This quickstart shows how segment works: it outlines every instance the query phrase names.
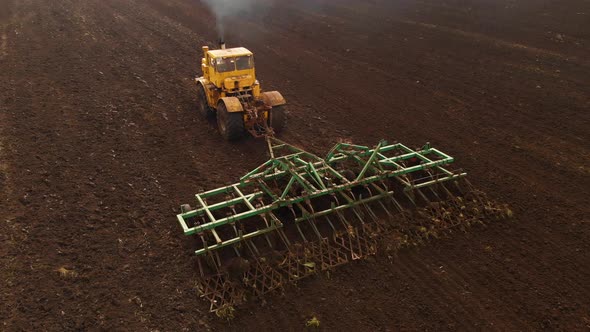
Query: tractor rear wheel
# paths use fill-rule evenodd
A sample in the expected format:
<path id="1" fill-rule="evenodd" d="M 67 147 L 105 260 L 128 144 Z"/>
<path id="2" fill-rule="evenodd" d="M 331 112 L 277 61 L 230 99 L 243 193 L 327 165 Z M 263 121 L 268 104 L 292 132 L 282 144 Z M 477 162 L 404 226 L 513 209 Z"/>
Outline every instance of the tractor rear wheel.
<path id="1" fill-rule="evenodd" d="M 221 134 L 225 139 L 229 141 L 236 140 L 242 137 L 244 130 L 244 121 L 242 112 L 228 112 L 226 106 L 224 102 L 220 102 L 217 107 L 217 121 L 219 130 Z"/>
<path id="2" fill-rule="evenodd" d="M 286 107 L 287 106 L 281 105 L 280 106 L 276 106 L 271 109 L 270 112 L 270 126 L 273 128 L 274 132 L 278 134 L 282 132 L 285 128 L 287 124 Z"/>
<path id="3" fill-rule="evenodd" d="M 199 112 L 203 117 L 208 118 L 212 117 L 214 114 L 214 110 L 209 107 L 206 94 L 204 88 L 201 84 L 199 84 L 197 89 L 198 89 L 197 93 L 198 101 L 198 108 Z"/>

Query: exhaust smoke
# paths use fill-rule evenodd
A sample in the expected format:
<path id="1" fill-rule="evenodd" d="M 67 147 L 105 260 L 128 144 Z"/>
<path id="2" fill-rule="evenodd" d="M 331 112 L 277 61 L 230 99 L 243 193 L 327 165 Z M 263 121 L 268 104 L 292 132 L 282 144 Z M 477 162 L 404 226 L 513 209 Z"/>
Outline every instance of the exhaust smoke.
<path id="1" fill-rule="evenodd" d="M 241 18 L 250 16 L 252 14 L 270 6 L 274 0 L 202 0 L 210 9 L 214 15 L 215 15 L 219 40 L 224 40 L 226 28 L 226 26 L 231 19 L 241 17 Z"/>

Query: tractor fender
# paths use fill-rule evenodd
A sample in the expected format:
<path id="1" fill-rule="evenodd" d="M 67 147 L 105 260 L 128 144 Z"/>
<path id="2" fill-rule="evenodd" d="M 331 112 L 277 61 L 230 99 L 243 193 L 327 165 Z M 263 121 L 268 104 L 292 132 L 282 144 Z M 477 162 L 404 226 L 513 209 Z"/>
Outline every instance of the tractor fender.
<path id="1" fill-rule="evenodd" d="M 243 112 L 243 108 L 241 103 L 239 99 L 236 97 L 222 97 L 224 98 L 220 98 L 219 103 L 224 103 L 228 112 L 232 113 L 237 112 Z"/>
<path id="2" fill-rule="evenodd" d="M 211 105 L 215 105 L 215 100 L 212 100 L 212 93 L 210 93 L 210 83 L 203 77 L 199 77 L 195 78 L 195 83 L 197 87 L 202 87 L 205 92 L 205 95 L 207 99 L 207 103 L 211 106 Z"/>
<path id="3" fill-rule="evenodd" d="M 209 98 L 209 93 L 206 92 L 210 90 L 206 88 L 208 83 L 207 80 L 203 77 L 198 77 L 196 78 L 195 79 L 195 85 L 196 83 L 198 89 L 198 87 L 202 87 L 205 92 L 205 97 L 206 95 L 208 100 Z"/>
<path id="4" fill-rule="evenodd" d="M 205 90 L 207 87 L 207 82 L 205 78 L 201 77 L 199 77 L 195 78 L 195 84 L 202 86 Z"/>
<path id="5" fill-rule="evenodd" d="M 215 89 L 215 88 L 211 82 L 203 77 L 199 77 L 194 79 L 197 86 L 202 86 L 206 92 L 210 91 Z M 209 95 L 209 93 L 206 94 Z"/>
<path id="6" fill-rule="evenodd" d="M 264 92 L 260 94 L 260 98 L 261 98 L 265 105 L 273 107 L 276 106 L 285 105 L 286 101 L 279 91 L 270 91 L 268 92 Z"/>

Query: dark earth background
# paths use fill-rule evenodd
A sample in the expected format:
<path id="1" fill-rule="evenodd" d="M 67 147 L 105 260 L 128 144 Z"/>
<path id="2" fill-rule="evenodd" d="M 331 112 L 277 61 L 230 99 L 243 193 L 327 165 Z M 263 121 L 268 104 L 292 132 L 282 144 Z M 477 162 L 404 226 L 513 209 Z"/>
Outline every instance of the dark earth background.
<path id="1" fill-rule="evenodd" d="M 582 0 L 539 1 L 475 0 L 269 1 L 269 7 L 233 21 L 226 36 L 230 46 L 246 46 L 256 54 L 258 75 L 265 90 L 280 90 L 290 103 L 289 128 L 282 139 L 322 155 L 340 138 L 372 146 L 382 138 L 418 147 L 427 141 L 456 157 L 457 165 L 468 170 L 470 181 L 496 201 L 510 204 L 514 219 L 471 229 L 469 233 L 455 233 L 420 248 L 404 249 L 395 258 L 377 257 L 345 266 L 329 274 L 306 280 L 282 293 L 239 307 L 234 321 L 227 323 L 208 313 L 208 304 L 197 296 L 194 283 L 198 275 L 191 251 L 191 239 L 184 237 L 174 218 L 180 204 L 190 202 L 197 191 L 230 183 L 267 159 L 264 141 L 247 139 L 235 144 L 223 141 L 213 123 L 201 120 L 196 111 L 196 91 L 192 80 L 199 72 L 201 45 L 216 46 L 215 18 L 198 0 L 0 0 L 0 330 L 152 330 L 167 331 L 221 329 L 250 330 L 302 330 L 310 317 L 317 316 L 326 330 L 584 330 L 590 328 L 590 212 L 588 201 L 590 184 L 590 2 Z"/>

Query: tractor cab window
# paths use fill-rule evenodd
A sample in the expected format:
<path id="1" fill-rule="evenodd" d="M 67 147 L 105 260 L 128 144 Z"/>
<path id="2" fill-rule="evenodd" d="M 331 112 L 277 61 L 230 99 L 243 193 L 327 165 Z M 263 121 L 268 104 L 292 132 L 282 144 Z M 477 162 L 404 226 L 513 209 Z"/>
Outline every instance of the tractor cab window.
<path id="1" fill-rule="evenodd" d="M 238 70 L 243 70 L 250 69 L 254 68 L 253 55 L 247 55 L 245 56 L 233 57 L 215 58 L 215 65 L 217 72 L 228 72 Z"/>
<path id="2" fill-rule="evenodd" d="M 217 58 L 216 61 L 216 70 L 219 72 L 227 72 L 234 71 L 235 69 L 235 58 L 227 57 L 229 58 Z"/>
<path id="3" fill-rule="evenodd" d="M 245 56 L 241 56 L 236 58 L 236 66 L 237 70 L 243 70 L 250 69 L 254 68 L 253 56 L 252 55 L 249 55 Z"/>

